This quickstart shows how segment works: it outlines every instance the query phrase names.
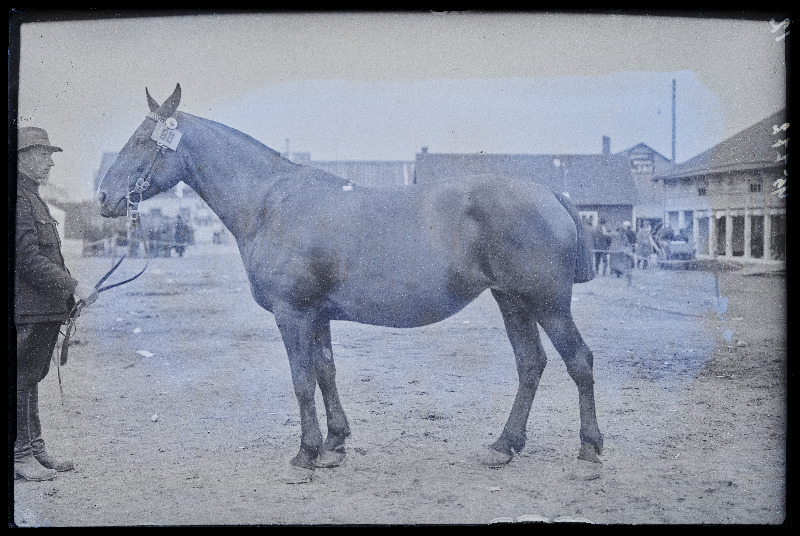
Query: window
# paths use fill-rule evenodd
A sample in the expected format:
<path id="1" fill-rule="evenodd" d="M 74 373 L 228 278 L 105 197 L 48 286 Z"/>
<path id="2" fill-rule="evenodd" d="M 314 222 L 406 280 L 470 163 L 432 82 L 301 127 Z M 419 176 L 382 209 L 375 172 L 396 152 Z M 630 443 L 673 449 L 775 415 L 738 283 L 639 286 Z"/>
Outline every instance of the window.
<path id="1" fill-rule="evenodd" d="M 707 195 L 707 191 L 706 187 L 698 187 L 698 195 L 701 196 L 705 196 Z"/>
<path id="2" fill-rule="evenodd" d="M 598 211 L 578 211 L 582 221 L 586 224 L 590 226 L 594 226 L 598 221 L 599 217 L 598 215 Z"/>
<path id="3" fill-rule="evenodd" d="M 753 193 L 757 193 L 762 191 L 762 186 L 761 182 L 750 182 L 749 187 L 749 192 Z"/>

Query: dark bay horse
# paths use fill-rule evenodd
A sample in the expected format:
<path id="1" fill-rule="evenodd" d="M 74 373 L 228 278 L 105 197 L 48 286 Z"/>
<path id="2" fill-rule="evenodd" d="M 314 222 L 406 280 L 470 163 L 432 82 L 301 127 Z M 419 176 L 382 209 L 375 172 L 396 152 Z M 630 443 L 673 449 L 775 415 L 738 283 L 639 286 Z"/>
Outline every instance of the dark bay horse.
<path id="1" fill-rule="evenodd" d="M 176 111 L 181 97 L 180 84 L 161 106 L 146 92 L 150 111 L 106 174 L 97 194 L 103 217 L 122 217 L 142 201 L 183 181 L 199 194 L 235 237 L 249 278 L 252 296 L 261 307 L 273 313 L 287 352 L 300 411 L 302 435 L 299 452 L 290 464 L 308 469 L 337 466 L 344 458 L 344 441 L 351 431 L 337 391 L 329 321 L 338 320 L 393 327 L 418 327 L 444 320 L 460 310 L 489 288 L 499 306 L 516 359 L 519 385 L 509 417 L 499 438 L 488 448 L 483 462 L 493 467 L 508 463 L 525 445 L 527 420 L 546 360 L 537 325 L 541 325 L 563 359 L 579 391 L 581 459 L 598 462 L 603 444 L 595 413 L 593 357 L 575 325 L 571 312 L 572 285 L 592 278 L 590 251 L 578 214 L 569 200 L 536 183 L 500 178 L 465 177 L 456 183 L 415 185 L 402 191 L 370 190 L 318 169 L 293 163 L 251 137 L 216 122 Z M 315 405 L 315 386 L 320 388 L 327 416 L 327 436 L 323 442 Z"/>

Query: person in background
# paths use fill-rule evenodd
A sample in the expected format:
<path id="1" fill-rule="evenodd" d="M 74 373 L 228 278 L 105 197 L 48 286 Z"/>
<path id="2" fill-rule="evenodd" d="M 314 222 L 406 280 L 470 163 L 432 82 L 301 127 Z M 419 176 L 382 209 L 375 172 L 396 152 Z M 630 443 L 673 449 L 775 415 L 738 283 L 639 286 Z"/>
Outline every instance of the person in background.
<path id="1" fill-rule="evenodd" d="M 623 275 L 628 275 L 633 265 L 632 250 L 632 246 L 625 225 L 615 230 L 610 236 L 611 239 L 609 259 L 609 269 L 611 274 L 619 277 Z M 630 225 L 629 221 L 624 223 Z"/>
<path id="2" fill-rule="evenodd" d="M 669 242 L 674 240 L 674 232 L 670 224 L 671 223 L 667 223 L 659 230 L 658 235 L 660 241 L 664 241 Z"/>
<path id="3" fill-rule="evenodd" d="M 592 232 L 593 245 L 594 249 L 594 261 L 595 273 L 599 275 L 601 272 L 601 264 L 602 266 L 602 274 L 605 276 L 608 268 L 608 253 L 611 243 L 611 237 L 606 225 L 606 219 L 600 219 L 598 224 L 593 227 Z"/>
<path id="4" fill-rule="evenodd" d="M 176 250 L 179 256 L 183 256 L 186 246 L 189 241 L 190 230 L 189 227 L 183 219 L 181 215 L 178 215 L 175 226 L 174 237 L 176 245 Z"/>
<path id="5" fill-rule="evenodd" d="M 32 481 L 52 480 L 58 472 L 74 469 L 73 461 L 56 458 L 46 451 L 40 423 L 38 403 L 38 385 L 47 375 L 62 323 L 66 320 L 77 299 L 89 305 L 97 299 L 98 294 L 93 285 L 76 280 L 65 266 L 56 222 L 39 193 L 39 187 L 48 181 L 50 169 L 54 164 L 52 154 L 63 150 L 51 145 L 46 130 L 34 127 L 23 127 L 18 130 L 18 159 L 14 281 L 14 317 L 17 347 L 16 366 L 16 433 L 14 445 L 14 477 Z"/>
<path id="6" fill-rule="evenodd" d="M 649 223 L 645 223 L 643 227 L 637 233 L 636 247 L 637 265 L 638 268 L 647 269 L 649 265 L 651 256 L 655 250 L 656 247 L 652 237 L 652 228 Z"/>
<path id="7" fill-rule="evenodd" d="M 636 234 L 632 227 L 632 223 L 626 220 L 623 224 L 623 229 L 622 231 L 630 246 L 631 253 L 633 249 L 636 242 Z"/>

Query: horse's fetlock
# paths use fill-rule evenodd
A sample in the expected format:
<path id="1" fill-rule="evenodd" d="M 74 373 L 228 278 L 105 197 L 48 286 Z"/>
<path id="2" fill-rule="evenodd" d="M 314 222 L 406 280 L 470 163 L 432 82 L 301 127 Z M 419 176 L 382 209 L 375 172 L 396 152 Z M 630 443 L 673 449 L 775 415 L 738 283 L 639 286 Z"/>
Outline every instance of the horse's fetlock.
<path id="1" fill-rule="evenodd" d="M 337 447 L 344 445 L 346 438 L 350 436 L 350 429 L 335 431 L 329 431 L 329 432 L 324 443 L 324 450 L 333 450 Z"/>
<path id="2" fill-rule="evenodd" d="M 603 449 L 603 439 L 602 434 L 598 433 L 596 435 L 584 434 L 581 430 L 580 436 L 581 444 L 586 444 L 593 445 L 598 454 L 601 454 Z"/>
<path id="3" fill-rule="evenodd" d="M 504 432 L 491 446 L 494 450 L 510 455 L 521 452 L 526 444 L 526 435 L 512 437 Z"/>

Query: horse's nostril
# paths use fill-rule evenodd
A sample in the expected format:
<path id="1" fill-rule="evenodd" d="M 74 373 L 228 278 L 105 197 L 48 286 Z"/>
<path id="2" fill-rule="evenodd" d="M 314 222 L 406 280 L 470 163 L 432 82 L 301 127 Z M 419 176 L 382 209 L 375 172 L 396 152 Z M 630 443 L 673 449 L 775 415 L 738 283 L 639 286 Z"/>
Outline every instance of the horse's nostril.
<path id="1" fill-rule="evenodd" d="M 104 202 L 106 198 L 106 194 L 102 192 L 99 192 L 97 196 L 97 200 L 101 203 L 103 203 Z"/>

